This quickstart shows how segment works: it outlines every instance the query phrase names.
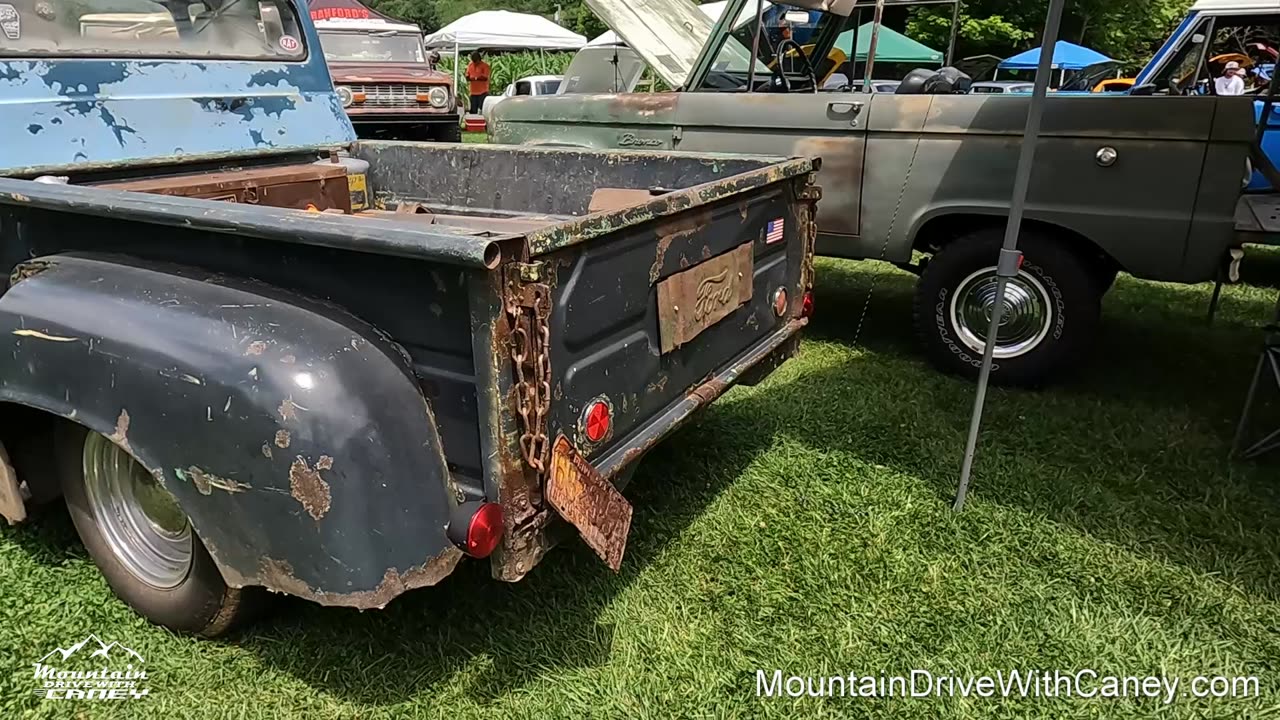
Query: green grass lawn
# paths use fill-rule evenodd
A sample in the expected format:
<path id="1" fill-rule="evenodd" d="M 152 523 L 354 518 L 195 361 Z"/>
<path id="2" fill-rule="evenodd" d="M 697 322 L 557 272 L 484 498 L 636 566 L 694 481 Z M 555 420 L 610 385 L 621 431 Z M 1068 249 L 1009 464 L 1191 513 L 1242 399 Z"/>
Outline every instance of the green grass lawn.
<path id="1" fill-rule="evenodd" d="M 1254 285 L 1229 288 L 1216 325 L 1203 324 L 1210 288 L 1153 284 L 1122 277 L 1107 301 L 1097 349 L 1079 377 L 1048 392 L 992 391 L 970 506 L 959 516 L 949 511 L 974 387 L 935 373 L 916 353 L 910 328 L 911 277 L 876 264 L 820 261 L 818 315 L 800 356 L 755 389 L 737 389 L 648 457 L 627 492 L 637 509 L 623 570 L 614 575 L 579 541 L 558 549 L 520 585 L 492 582 L 482 566 L 467 566 L 439 587 L 411 593 L 380 612 L 361 613 L 285 600 L 273 618 L 228 641 L 197 641 L 151 627 L 114 599 L 81 549 L 63 510 L 45 511 L 30 525 L 0 531 L 0 715 L 66 716 L 72 709 L 40 701 L 31 692 L 31 661 L 92 631 L 143 653 L 151 680 L 151 698 L 114 711 L 131 716 L 268 718 L 803 717 L 1148 717 L 1254 717 L 1276 707 L 1280 641 L 1280 495 L 1275 465 L 1228 462 L 1226 454 L 1261 334 L 1280 286 L 1280 257 L 1266 256 L 1245 268 Z M 1151 701 L 948 699 L 759 699 L 754 671 L 780 669 L 786 674 L 985 673 L 1014 669 L 1097 669 L 1101 674 L 1260 675 L 1264 697 L 1248 701 L 1180 699 L 1167 709 Z M 855 346 L 853 322 L 876 275 L 870 321 Z M 84 704 L 74 709 L 92 718 L 112 708 Z"/>

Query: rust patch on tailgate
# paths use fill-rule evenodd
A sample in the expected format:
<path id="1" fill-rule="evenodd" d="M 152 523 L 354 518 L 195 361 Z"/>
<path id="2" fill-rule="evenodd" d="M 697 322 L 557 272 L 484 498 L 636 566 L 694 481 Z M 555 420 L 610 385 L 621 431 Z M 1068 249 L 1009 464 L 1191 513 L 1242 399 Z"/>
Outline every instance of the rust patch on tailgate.
<path id="1" fill-rule="evenodd" d="M 688 270 L 675 274 L 658 284 L 659 321 L 661 352 L 665 354 L 683 345 L 751 299 L 753 288 L 752 268 L 753 256 L 753 244 L 749 241 L 729 252 L 705 261 Z"/>
<path id="2" fill-rule="evenodd" d="M 633 512 L 631 505 L 611 483 L 601 476 L 589 462 L 578 453 L 564 435 L 560 435 L 553 446 L 550 472 L 546 487 L 546 499 L 558 513 L 578 529 L 584 540 L 615 572 L 620 569 Z"/>

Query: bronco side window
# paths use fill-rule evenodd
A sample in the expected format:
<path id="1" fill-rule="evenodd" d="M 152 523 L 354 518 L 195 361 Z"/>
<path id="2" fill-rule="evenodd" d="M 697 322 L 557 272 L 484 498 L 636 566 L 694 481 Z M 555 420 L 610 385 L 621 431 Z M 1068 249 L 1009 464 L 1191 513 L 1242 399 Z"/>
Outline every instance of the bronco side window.
<path id="1" fill-rule="evenodd" d="M 801 85 L 805 82 L 804 62 L 796 52 L 807 52 L 800 44 L 813 35 L 818 22 L 809 19 L 820 14 L 780 3 L 766 4 L 757 24 L 756 2 L 748 2 L 734 29 L 725 38 L 707 75 L 699 89 L 715 91 L 754 91 L 763 89 L 775 74 L 774 67 L 781 61 L 781 74 Z M 756 54 L 752 71 L 752 47 Z"/>
<path id="2" fill-rule="evenodd" d="M 1202 86 L 1208 80 L 1204 59 L 1209 36 L 1213 27 L 1213 19 L 1206 19 L 1184 38 L 1182 44 L 1174 55 L 1152 80 L 1155 86 L 1155 94 L 1164 95 L 1186 95 L 1195 93 L 1198 85 Z"/>

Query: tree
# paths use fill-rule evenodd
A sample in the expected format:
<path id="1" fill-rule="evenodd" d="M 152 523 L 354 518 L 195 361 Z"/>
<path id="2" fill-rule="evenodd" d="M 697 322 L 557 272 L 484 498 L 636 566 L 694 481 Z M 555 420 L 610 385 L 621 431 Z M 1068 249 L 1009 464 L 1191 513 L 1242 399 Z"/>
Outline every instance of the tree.
<path id="1" fill-rule="evenodd" d="M 1063 17 L 1061 38 L 1093 48 L 1129 65 L 1143 65 L 1190 7 L 1190 0 L 1068 0 Z M 988 53 L 1004 57 L 1039 44 L 1048 4 L 1045 0 L 968 0 L 963 2 L 957 52 L 958 57 Z M 950 7 L 932 6 L 913 11 L 907 24 L 908 35 L 934 47 L 945 47 L 948 40 L 951 11 Z"/>
<path id="2" fill-rule="evenodd" d="M 387 15 L 419 24 L 426 32 L 430 33 L 465 15 L 481 10 L 497 10 L 501 9 L 540 15 L 553 20 L 559 7 L 560 13 L 560 25 L 589 37 L 594 37 L 607 29 L 594 15 L 582 0 L 368 0 L 370 6 Z"/>

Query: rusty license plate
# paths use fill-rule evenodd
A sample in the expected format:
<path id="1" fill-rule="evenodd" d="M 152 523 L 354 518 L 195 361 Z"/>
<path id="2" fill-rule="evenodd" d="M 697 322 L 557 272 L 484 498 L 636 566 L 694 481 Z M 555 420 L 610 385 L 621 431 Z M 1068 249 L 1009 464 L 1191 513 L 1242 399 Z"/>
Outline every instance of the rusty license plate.
<path id="1" fill-rule="evenodd" d="M 545 497 L 555 510 L 578 530 L 583 539 L 615 573 L 620 569 L 632 518 L 633 508 L 612 483 L 607 480 L 578 452 L 564 435 L 559 435 L 552 449 L 550 474 L 547 481 Z"/>
<path id="2" fill-rule="evenodd" d="M 753 288 L 753 245 L 749 241 L 731 251 L 705 261 L 689 269 L 671 276 L 658 284 L 659 321 L 661 352 L 665 354 L 685 344 L 751 299 Z"/>

